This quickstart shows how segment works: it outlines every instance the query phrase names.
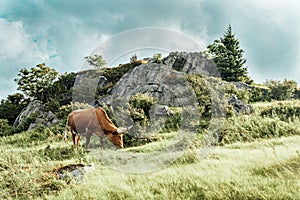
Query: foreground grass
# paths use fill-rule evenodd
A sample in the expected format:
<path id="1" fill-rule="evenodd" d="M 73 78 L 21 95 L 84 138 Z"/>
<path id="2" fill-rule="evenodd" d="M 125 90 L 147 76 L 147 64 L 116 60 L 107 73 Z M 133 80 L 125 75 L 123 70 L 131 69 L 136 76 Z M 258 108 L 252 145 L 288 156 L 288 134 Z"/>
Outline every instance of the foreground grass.
<path id="1" fill-rule="evenodd" d="M 54 143 L 49 146 L 45 144 L 33 147 L 8 149 L 3 144 L 1 148 L 0 183 L 0 199 L 27 199 L 31 197 L 38 199 L 136 199 L 300 199 L 300 178 L 300 136 L 293 136 L 248 143 L 237 143 L 214 148 L 206 158 L 200 160 L 197 155 L 197 150 L 191 150 L 170 166 L 162 170 L 153 173 L 139 174 L 128 174 L 104 167 L 96 162 L 96 169 L 92 174 L 88 174 L 84 180 L 79 183 L 73 182 L 67 183 L 56 178 L 53 170 L 66 164 L 84 162 L 82 163 L 95 162 L 81 148 L 75 150 L 71 147 L 62 143 Z M 63 154 L 57 155 L 62 150 Z"/>
<path id="2" fill-rule="evenodd" d="M 193 156 L 194 162 L 187 164 L 181 162 L 177 162 L 165 169 L 154 173 L 144 174 L 128 174 L 97 166 L 97 170 L 91 175 L 87 177 L 83 183 L 75 185 L 64 190 L 57 197 L 56 195 L 48 196 L 49 199 L 300 199 L 300 182 L 299 178 L 300 174 L 300 136 L 268 140 L 261 142 L 257 142 L 245 144 L 236 144 L 215 148 L 206 159 L 200 160 L 190 154 L 184 156 Z"/>

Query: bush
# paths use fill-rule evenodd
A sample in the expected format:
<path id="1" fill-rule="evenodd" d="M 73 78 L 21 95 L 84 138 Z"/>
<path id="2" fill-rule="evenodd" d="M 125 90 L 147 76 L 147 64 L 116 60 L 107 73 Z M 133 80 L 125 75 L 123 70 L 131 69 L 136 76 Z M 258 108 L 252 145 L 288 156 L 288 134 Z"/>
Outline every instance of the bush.
<path id="1" fill-rule="evenodd" d="M 194 91 L 197 98 L 200 112 L 199 121 L 199 132 L 205 132 L 205 129 L 207 129 L 210 123 L 213 112 L 215 113 L 219 113 L 221 115 L 226 114 L 226 106 L 227 102 L 225 98 L 224 97 L 225 93 L 224 86 L 222 83 L 221 79 L 213 77 L 206 77 L 202 75 L 198 74 L 193 74 L 195 75 L 187 75 L 186 78 L 193 88 Z M 212 100 L 212 99 L 215 100 L 214 105 L 220 105 L 213 107 Z"/>
<path id="2" fill-rule="evenodd" d="M 273 103 L 273 105 L 266 108 L 262 110 L 260 115 L 263 117 L 278 118 L 281 120 L 286 122 L 293 121 L 298 118 L 299 120 L 300 116 L 300 103 L 297 101 L 291 101 L 293 102 L 283 103 L 281 102 L 277 103 Z"/>
<path id="3" fill-rule="evenodd" d="M 68 115 L 68 114 L 74 110 L 81 109 L 85 109 L 92 108 L 92 106 L 88 104 L 76 102 L 73 105 L 72 101 L 70 104 L 61 106 L 58 110 L 56 114 L 56 116 L 60 119 L 66 119 Z"/>
<path id="4" fill-rule="evenodd" d="M 211 100 L 211 96 L 210 92 L 208 88 L 207 82 L 201 75 L 197 74 L 193 75 L 187 75 L 186 77 L 187 81 L 191 83 L 192 86 L 194 91 L 197 98 L 200 109 L 200 129 L 205 129 L 208 127 L 211 117 L 212 109 L 211 111 L 212 105 Z"/>
<path id="5" fill-rule="evenodd" d="M 274 80 L 267 80 L 265 84 L 267 86 L 270 88 L 270 97 L 275 100 L 287 100 L 292 98 L 295 96 L 295 92 L 297 88 L 297 82 L 292 80 L 288 80 L 286 78 L 283 82 Z"/>
<path id="6" fill-rule="evenodd" d="M 151 106 L 153 106 L 155 103 L 156 102 L 153 97 L 149 96 L 145 94 L 138 93 L 135 95 L 130 97 L 129 102 L 130 108 L 129 106 L 130 114 L 130 115 L 133 121 L 142 126 L 147 126 L 150 119 L 150 115 L 149 113 Z"/>
<path id="7" fill-rule="evenodd" d="M 254 116 L 240 115 L 242 116 L 237 116 L 228 120 L 225 126 L 221 135 L 221 143 L 225 144 L 237 142 L 252 142 L 257 139 L 268 138 L 272 138 L 285 136 L 296 135 L 300 135 L 300 129 L 296 125 L 292 125 L 277 118 L 266 118 L 259 116 Z"/>
<path id="8" fill-rule="evenodd" d="M 180 127 L 181 118 L 182 116 L 182 112 L 181 108 L 174 107 L 170 107 L 170 111 L 171 115 L 167 117 L 164 126 L 163 131 L 165 132 L 178 131 L 178 130 Z"/>
<path id="9" fill-rule="evenodd" d="M 240 100 L 244 102 L 244 103 L 248 103 L 251 95 L 250 91 L 246 89 L 237 89 L 235 85 L 228 83 L 227 85 L 226 83 L 225 90 L 225 94 L 227 98 L 229 98 L 233 96 L 234 95 Z"/>
<path id="10" fill-rule="evenodd" d="M 268 89 L 264 89 L 259 87 L 254 87 L 250 92 L 250 97 L 249 102 L 253 103 L 254 102 L 260 102 L 269 101 L 271 100 L 270 96 L 269 91 Z"/>
<path id="11" fill-rule="evenodd" d="M 4 136 L 9 135 L 12 133 L 13 129 L 13 127 L 9 125 L 8 120 L 4 119 L 0 119 L 0 136 Z"/>
<path id="12" fill-rule="evenodd" d="M 9 125 L 13 125 L 15 121 L 15 120 L 19 114 L 28 104 L 30 100 L 20 93 L 15 93 L 17 94 L 8 95 L 7 99 L 3 100 L 1 100 L 0 105 L 0 119 L 7 119 Z"/>

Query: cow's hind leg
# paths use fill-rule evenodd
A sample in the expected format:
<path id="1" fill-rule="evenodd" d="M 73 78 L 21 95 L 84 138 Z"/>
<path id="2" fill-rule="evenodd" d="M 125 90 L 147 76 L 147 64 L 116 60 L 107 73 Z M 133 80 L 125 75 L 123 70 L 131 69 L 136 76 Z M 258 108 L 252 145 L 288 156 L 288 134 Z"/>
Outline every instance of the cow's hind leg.
<path id="1" fill-rule="evenodd" d="M 92 135 L 93 131 L 88 130 L 86 133 L 86 147 L 87 149 L 90 142 L 90 139 Z"/>
<path id="2" fill-rule="evenodd" d="M 72 139 L 74 146 L 78 146 L 80 138 L 80 135 L 73 130 L 71 130 L 72 135 Z"/>
<path id="3" fill-rule="evenodd" d="M 71 131 L 72 136 L 72 140 L 75 147 L 76 144 L 75 143 L 75 138 L 77 133 L 76 133 L 73 131 Z"/>

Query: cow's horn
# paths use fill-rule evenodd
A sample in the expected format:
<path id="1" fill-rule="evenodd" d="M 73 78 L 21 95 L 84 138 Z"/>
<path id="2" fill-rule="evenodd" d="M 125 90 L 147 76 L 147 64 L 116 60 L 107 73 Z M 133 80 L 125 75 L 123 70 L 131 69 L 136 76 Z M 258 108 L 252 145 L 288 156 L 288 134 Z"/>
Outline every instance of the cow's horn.
<path id="1" fill-rule="evenodd" d="M 127 131 L 131 129 L 133 126 L 132 124 L 131 126 L 130 126 L 126 128 L 118 128 L 117 131 L 118 134 L 124 133 L 123 134 Z"/>

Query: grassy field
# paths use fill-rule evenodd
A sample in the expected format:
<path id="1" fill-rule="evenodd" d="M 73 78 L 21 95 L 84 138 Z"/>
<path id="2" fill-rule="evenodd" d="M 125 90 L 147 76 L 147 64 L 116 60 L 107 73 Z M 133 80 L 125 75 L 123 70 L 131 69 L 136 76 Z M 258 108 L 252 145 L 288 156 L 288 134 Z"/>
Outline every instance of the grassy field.
<path id="1" fill-rule="evenodd" d="M 212 148 L 210 154 L 203 159 L 199 159 L 199 148 L 191 148 L 175 162 L 161 170 L 150 173 L 133 174 L 117 171 L 103 165 L 92 157 L 91 153 L 82 148 L 73 149 L 70 141 L 66 144 L 62 142 L 60 135 L 56 135 L 46 128 L 38 131 L 28 132 L 12 136 L 0 138 L 0 199 L 26 199 L 30 198 L 39 199 L 170 199 L 300 199 L 300 135 L 283 136 L 271 138 L 260 138 L 246 142 L 236 142 Z M 96 170 L 88 174 L 79 182 L 72 180 L 61 180 L 57 178 L 56 170 L 64 165 L 81 163 L 88 164 L 93 162 Z M 139 147 L 139 150 L 149 151 L 150 146 L 155 146 L 155 143 Z M 258 112 L 254 117 L 258 118 Z"/>

